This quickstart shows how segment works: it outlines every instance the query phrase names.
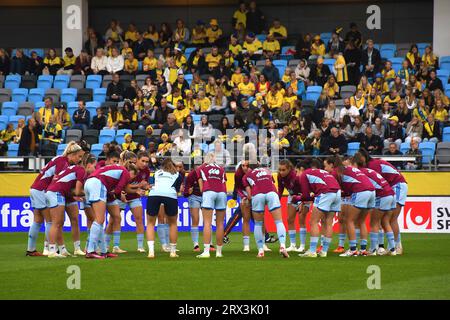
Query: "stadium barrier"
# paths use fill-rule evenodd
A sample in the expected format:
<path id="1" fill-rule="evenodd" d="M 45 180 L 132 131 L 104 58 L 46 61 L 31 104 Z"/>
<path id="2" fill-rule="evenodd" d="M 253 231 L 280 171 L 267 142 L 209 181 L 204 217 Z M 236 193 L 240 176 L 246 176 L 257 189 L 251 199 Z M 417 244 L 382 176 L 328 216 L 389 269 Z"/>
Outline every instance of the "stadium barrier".
<path id="1" fill-rule="evenodd" d="M 399 224 L 403 232 L 440 233 L 450 233 L 450 184 L 448 184 L 450 173 L 446 172 L 439 173 L 435 172 L 403 172 L 409 184 L 409 195 L 405 206 L 399 218 Z M 27 232 L 33 220 L 33 214 L 29 198 L 29 188 L 37 174 L 2 173 L 0 177 L 0 232 Z M 178 201 L 179 207 L 179 218 L 178 225 L 180 231 L 189 231 L 190 225 L 188 203 L 186 198 L 180 197 Z M 135 222 L 128 208 L 122 212 L 122 231 L 135 231 Z M 270 232 L 276 231 L 272 217 L 266 213 L 265 220 L 267 228 Z M 227 188 L 230 193 L 233 188 L 233 173 L 227 173 Z M 80 223 L 82 231 L 86 230 L 86 218 L 82 210 L 80 210 Z M 282 196 L 283 220 L 287 223 L 286 205 L 287 197 Z M 230 218 L 236 208 L 227 208 L 226 215 L 226 221 Z M 70 222 L 66 215 L 65 229 L 70 231 Z M 242 231 L 240 222 L 232 231 Z M 335 216 L 334 223 L 336 232 L 338 231 L 337 218 Z M 143 204 L 145 209 L 146 201 L 143 197 Z M 200 227 L 203 221 L 200 217 Z"/>

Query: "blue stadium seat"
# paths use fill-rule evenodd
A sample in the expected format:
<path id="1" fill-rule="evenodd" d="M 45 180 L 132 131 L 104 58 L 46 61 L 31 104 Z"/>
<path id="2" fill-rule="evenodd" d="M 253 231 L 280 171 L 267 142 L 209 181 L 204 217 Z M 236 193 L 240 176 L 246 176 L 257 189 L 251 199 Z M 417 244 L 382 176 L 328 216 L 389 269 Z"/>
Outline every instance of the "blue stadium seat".
<path id="1" fill-rule="evenodd" d="M 63 154 L 65 149 L 67 146 L 67 144 L 59 144 L 57 148 L 57 155 L 59 156 Z"/>
<path id="2" fill-rule="evenodd" d="M 138 71 L 142 71 L 143 69 L 143 61 L 138 61 Z"/>
<path id="3" fill-rule="evenodd" d="M 321 93 L 323 89 L 322 86 L 308 86 L 306 91 L 308 92 L 312 92 L 311 93 L 313 92 L 321 94 L 319 93 Z"/>
<path id="4" fill-rule="evenodd" d="M 188 47 L 190 48 L 186 48 L 184 54 L 187 60 L 188 60 L 190 56 L 197 48 L 193 47 Z"/>
<path id="5" fill-rule="evenodd" d="M 443 70 L 450 70 L 450 56 L 441 56 L 439 60 L 439 68 Z"/>
<path id="6" fill-rule="evenodd" d="M 89 110 L 90 114 L 91 121 L 96 114 L 96 109 L 100 107 L 101 107 L 101 103 L 97 101 L 88 101 L 90 102 L 86 102 L 86 109 Z"/>
<path id="7" fill-rule="evenodd" d="M 402 142 L 404 143 L 401 143 L 400 147 L 400 151 L 403 155 L 404 154 L 410 149 L 410 143 L 406 142 Z"/>
<path id="8" fill-rule="evenodd" d="M 73 101 L 68 103 L 68 106 L 67 110 L 71 118 L 72 118 L 74 113 L 78 108 L 78 101 Z"/>
<path id="9" fill-rule="evenodd" d="M 193 80 L 193 75 L 191 74 L 185 74 L 184 77 L 187 82 L 188 82 L 189 86 L 190 86 Z"/>
<path id="10" fill-rule="evenodd" d="M 286 55 L 288 50 L 295 50 L 295 46 L 283 46 L 281 49 L 281 53 L 282 55 Z"/>
<path id="11" fill-rule="evenodd" d="M 382 44 L 380 47 L 380 54 L 382 58 L 386 59 L 390 59 L 396 56 L 396 45 L 394 44 Z"/>
<path id="12" fill-rule="evenodd" d="M 445 90 L 444 94 L 448 97 L 450 97 L 450 84 L 446 84 L 448 85 L 444 85 L 444 90 Z"/>
<path id="13" fill-rule="evenodd" d="M 9 117 L 9 123 L 13 123 L 15 129 L 16 128 L 17 128 L 18 123 L 19 119 L 24 119 L 25 121 L 25 116 L 19 115 L 14 115 Z"/>
<path id="14" fill-rule="evenodd" d="M 428 43 L 417 43 L 417 45 L 420 56 L 424 56 L 423 55 L 425 51 L 425 48 L 431 44 Z"/>
<path id="15" fill-rule="evenodd" d="M 126 134 L 130 134 L 133 135 L 132 130 L 126 129 L 122 129 L 118 130 L 116 135 L 115 137 L 115 141 L 119 144 L 121 145 L 124 141 L 124 138 Z"/>
<path id="16" fill-rule="evenodd" d="M 115 130 L 109 129 L 104 129 L 100 131 L 99 139 L 99 143 L 103 144 L 114 141 L 115 137 Z"/>
<path id="17" fill-rule="evenodd" d="M 38 56 L 42 58 L 43 58 L 45 57 L 45 53 L 43 48 L 32 48 L 28 49 L 28 50 L 31 57 L 31 52 L 34 51 L 35 51 Z"/>
<path id="18" fill-rule="evenodd" d="M 276 69 L 277 67 L 279 73 L 280 79 L 282 78 L 286 70 L 286 67 L 280 66 L 276 66 Z M 285 60 L 286 62 L 288 61 L 286 60 Z"/>
<path id="19" fill-rule="evenodd" d="M 32 115 L 28 115 L 30 116 L 26 116 L 25 123 L 28 123 L 29 119 L 30 119 L 34 116 Z"/>
<path id="20" fill-rule="evenodd" d="M 276 67 L 282 67 L 286 68 L 287 66 L 287 61 L 285 60 L 273 60 L 273 65 Z M 282 77 L 282 74 L 280 74 L 280 77 Z"/>
<path id="21" fill-rule="evenodd" d="M 406 60 L 402 57 L 394 57 L 389 59 L 389 60 L 392 64 L 392 67 L 396 73 L 401 69 L 403 61 Z"/>
<path id="22" fill-rule="evenodd" d="M 41 88 L 45 90 L 52 88 L 53 82 L 53 76 L 51 75 L 40 75 L 38 78 L 37 84 L 37 88 Z"/>
<path id="23" fill-rule="evenodd" d="M 8 117 L 16 115 L 18 110 L 18 102 L 13 101 L 9 101 L 7 102 L 3 102 L 1 109 L 1 114 Z"/>
<path id="24" fill-rule="evenodd" d="M 436 149 L 436 144 L 433 142 L 423 142 L 419 144 L 419 148 L 422 152 L 422 163 L 426 163 L 427 164 L 431 163 L 434 158 L 435 153 Z"/>
<path id="25" fill-rule="evenodd" d="M 8 123 L 8 119 L 9 117 L 5 115 L 0 115 L 0 130 L 2 130 L 6 129 L 6 127 Z"/>
<path id="26" fill-rule="evenodd" d="M 306 95 L 306 100 L 311 100 L 315 102 L 319 99 L 320 95 L 320 93 L 314 92 L 307 92 Z"/>
<path id="27" fill-rule="evenodd" d="M 347 144 L 349 145 L 348 146 L 347 155 L 352 156 L 354 156 L 359 149 L 360 147 L 360 143 L 358 142 L 351 142 Z"/>
<path id="28" fill-rule="evenodd" d="M 4 88 L 6 89 L 10 89 L 12 90 L 20 87 L 21 81 L 21 76 L 16 74 L 12 75 L 7 75 L 4 84 Z"/>
<path id="29" fill-rule="evenodd" d="M 53 86 L 54 88 L 59 89 L 64 89 L 69 87 L 70 80 L 70 76 L 68 75 L 56 75 L 54 79 Z"/>
<path id="30" fill-rule="evenodd" d="M 450 127 L 444 127 L 443 130 L 443 136 L 442 141 L 445 142 L 450 142 Z"/>
<path id="31" fill-rule="evenodd" d="M 267 36 L 266 34 L 257 34 L 256 37 L 260 42 L 264 42 L 266 40 Z"/>
<path id="32" fill-rule="evenodd" d="M 97 88 L 93 90 L 93 100 L 98 102 L 101 103 L 105 102 L 106 98 L 106 94 L 107 88 Z"/>
<path id="33" fill-rule="evenodd" d="M 19 104 L 27 101 L 28 91 L 28 89 L 22 88 L 17 88 L 12 90 L 12 98 L 11 100 L 16 102 L 19 103 Z"/>
<path id="34" fill-rule="evenodd" d="M 101 143 L 97 143 L 99 144 L 93 144 L 91 147 L 91 153 L 97 157 L 99 156 L 103 149 L 103 144 Z"/>
<path id="35" fill-rule="evenodd" d="M 77 96 L 77 89 L 73 88 L 65 88 L 61 90 L 61 96 L 60 98 L 62 102 L 67 102 L 67 103 L 75 101 Z"/>
<path id="36" fill-rule="evenodd" d="M 332 33 L 330 32 L 322 32 L 324 33 L 320 33 L 320 34 L 321 39 L 324 43 L 326 47 L 328 43 L 332 36 Z"/>
<path id="37" fill-rule="evenodd" d="M 193 118 L 193 122 L 196 124 L 200 123 L 201 119 L 201 117 L 202 115 L 195 114 L 191 114 L 192 118 Z"/>
<path id="38" fill-rule="evenodd" d="M 446 70 L 440 69 L 436 71 L 436 73 L 437 77 L 441 80 L 444 87 L 448 84 L 448 80 L 450 75 L 450 70 Z"/>
<path id="39" fill-rule="evenodd" d="M 100 75 L 88 75 L 87 79 L 86 80 L 85 87 L 91 89 L 100 88 L 102 83 L 102 76 Z"/>
<path id="40" fill-rule="evenodd" d="M 324 59 L 324 64 L 328 66 L 329 68 L 331 73 L 334 73 L 335 72 L 334 65 L 336 61 L 336 59 L 332 58 L 326 58 L 328 59 Z"/>
<path id="41" fill-rule="evenodd" d="M 41 108 L 45 106 L 45 102 L 43 101 L 39 101 L 35 102 L 35 111 L 37 111 Z"/>
<path id="42" fill-rule="evenodd" d="M 35 103 L 38 102 L 43 101 L 45 94 L 45 90 L 41 88 L 32 88 L 34 89 L 30 89 L 28 96 L 28 101 L 31 102 Z"/>
<path id="43" fill-rule="evenodd" d="M 14 143 L 10 143 L 8 146 L 7 156 L 10 157 L 16 157 L 18 156 L 19 144 Z"/>

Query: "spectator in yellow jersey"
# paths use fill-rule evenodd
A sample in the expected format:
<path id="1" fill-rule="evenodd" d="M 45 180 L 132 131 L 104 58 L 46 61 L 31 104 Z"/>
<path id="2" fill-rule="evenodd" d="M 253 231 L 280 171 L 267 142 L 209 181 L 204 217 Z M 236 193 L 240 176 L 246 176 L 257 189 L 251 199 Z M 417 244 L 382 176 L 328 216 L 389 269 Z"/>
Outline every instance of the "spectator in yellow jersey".
<path id="1" fill-rule="evenodd" d="M 218 86 L 214 77 L 212 76 L 210 76 L 206 85 L 205 90 L 206 96 L 210 98 L 215 96 L 218 89 Z"/>
<path id="2" fill-rule="evenodd" d="M 132 43 L 136 42 L 138 39 L 138 32 L 135 24 L 134 23 L 130 23 L 126 32 L 125 33 L 124 40 L 129 42 Z"/>
<path id="3" fill-rule="evenodd" d="M 179 88 L 175 87 L 173 88 L 172 89 L 172 93 L 170 94 L 166 97 L 167 101 L 167 106 L 171 109 L 175 109 L 177 105 L 178 101 L 183 100 L 183 97 Z"/>
<path id="4" fill-rule="evenodd" d="M 393 89 L 392 88 L 388 95 L 384 98 L 383 102 L 385 103 L 387 102 L 392 107 L 397 107 L 397 105 L 401 99 L 400 95 L 398 94 L 397 90 Z"/>
<path id="5" fill-rule="evenodd" d="M 124 58 L 125 60 L 128 56 L 128 54 L 133 52 L 133 50 L 130 46 L 130 44 L 128 40 L 126 40 L 122 42 L 122 47 L 121 54 Z"/>
<path id="6" fill-rule="evenodd" d="M 268 30 L 270 31 L 268 32 L 273 34 L 275 39 L 282 43 L 287 40 L 287 30 L 281 23 L 279 19 L 274 19 L 272 27 Z"/>
<path id="7" fill-rule="evenodd" d="M 154 55 L 154 51 L 150 49 L 147 52 L 147 56 L 144 58 L 143 63 L 143 72 L 153 77 L 154 78 L 156 78 L 155 70 L 157 66 L 157 61 L 158 61 Z"/>
<path id="8" fill-rule="evenodd" d="M 73 74 L 75 66 L 76 61 L 76 57 L 73 52 L 72 48 L 68 47 L 65 50 L 65 55 L 63 58 L 63 66 L 62 68 L 58 70 L 57 74 L 64 74 L 69 75 Z"/>
<path id="9" fill-rule="evenodd" d="M 132 136 L 131 134 L 127 133 L 124 137 L 124 141 L 121 146 L 123 151 L 129 151 L 133 152 L 137 149 L 137 145 L 136 142 L 133 141 Z"/>
<path id="10" fill-rule="evenodd" d="M 350 103 L 351 107 L 355 107 L 359 110 L 363 110 L 366 102 L 362 90 L 357 90 L 356 94 L 354 96 L 350 97 Z"/>
<path id="11" fill-rule="evenodd" d="M 262 49 L 262 45 L 261 43 L 256 37 L 254 33 L 249 33 L 246 37 L 245 41 L 243 45 L 243 53 L 247 53 L 253 60 L 258 60 L 262 54 L 263 53 Z"/>
<path id="12" fill-rule="evenodd" d="M 389 90 L 389 87 L 387 83 L 384 79 L 383 75 L 381 73 L 377 73 L 375 77 L 375 81 L 373 84 L 373 86 L 381 96 L 382 95 L 388 94 Z"/>
<path id="13" fill-rule="evenodd" d="M 174 51 L 175 55 L 174 55 L 173 59 L 178 69 L 185 71 L 187 67 L 187 60 L 183 53 L 183 50 L 181 46 L 180 45 L 176 45 L 174 49 Z"/>
<path id="14" fill-rule="evenodd" d="M 184 22 L 182 19 L 177 19 L 176 24 L 176 28 L 173 33 L 172 39 L 174 43 L 182 44 L 186 44 L 188 43 L 190 38 L 190 34 L 189 29 L 185 27 Z"/>
<path id="15" fill-rule="evenodd" d="M 243 76 L 243 81 L 237 86 L 241 94 L 245 96 L 249 97 L 254 95 L 256 89 L 254 83 L 250 82 L 250 78 L 249 75 L 245 74 Z"/>
<path id="16" fill-rule="evenodd" d="M 263 54 L 266 59 L 268 58 L 271 59 L 280 54 L 280 50 L 281 50 L 279 41 L 275 39 L 274 34 L 270 32 L 266 39 L 263 43 Z"/>
<path id="17" fill-rule="evenodd" d="M 334 58 L 336 59 L 334 66 L 334 67 L 336 74 L 336 82 L 341 86 L 347 83 L 348 81 L 347 67 L 345 59 L 342 53 L 341 52 L 334 54 Z"/>
<path id="18" fill-rule="evenodd" d="M 235 86 L 237 86 L 241 83 L 243 82 L 243 78 L 242 69 L 239 67 L 238 66 L 235 70 L 235 71 L 231 77 L 231 80 Z"/>
<path id="19" fill-rule="evenodd" d="M 372 104 L 377 110 L 381 109 L 382 104 L 382 100 L 380 95 L 378 93 L 376 88 L 374 87 L 372 87 L 370 93 L 367 97 L 368 104 Z M 363 90 L 364 93 L 364 90 L 358 87 L 358 90 Z"/>
<path id="20" fill-rule="evenodd" d="M 282 106 L 283 102 L 283 94 L 278 90 L 276 86 L 272 86 L 270 89 L 269 93 L 267 94 L 265 99 L 267 104 L 269 108 L 272 113 Z"/>
<path id="21" fill-rule="evenodd" d="M 44 59 L 43 64 L 44 62 L 44 67 L 43 74 L 45 74 L 56 75 L 58 71 L 64 64 L 64 63 L 61 58 L 56 55 L 56 53 L 55 49 L 49 49 L 47 56 Z"/>
<path id="22" fill-rule="evenodd" d="M 193 74 L 197 73 L 202 74 L 206 73 L 207 66 L 206 65 L 204 53 L 202 48 L 198 48 L 193 52 L 192 52 L 189 58 L 188 57 L 187 67 L 189 71 Z"/>
<path id="23" fill-rule="evenodd" d="M 190 116 L 190 111 L 189 109 L 185 104 L 183 99 L 181 99 L 177 101 L 176 108 L 173 112 L 173 114 L 178 124 L 181 126 L 184 121 L 189 114 Z"/>
<path id="24" fill-rule="evenodd" d="M 443 127 L 444 123 L 448 121 L 448 111 L 444 108 L 444 104 L 441 99 L 436 99 L 435 102 L 435 106 L 431 113 L 432 114 L 433 114 L 436 120 L 440 123 L 441 127 Z"/>
<path id="25" fill-rule="evenodd" d="M 422 57 L 422 61 L 423 61 L 426 68 L 431 69 L 436 69 L 438 66 L 438 59 L 436 55 L 434 54 L 431 46 L 427 46 L 425 49 L 424 55 Z"/>
<path id="26" fill-rule="evenodd" d="M 218 47 L 213 45 L 211 53 L 207 54 L 205 60 L 208 66 L 208 69 L 210 73 L 214 73 L 217 68 L 218 68 L 220 60 L 222 59 L 222 55 L 219 54 Z"/>
<path id="27" fill-rule="evenodd" d="M 328 97 L 331 99 L 337 99 L 339 96 L 339 86 L 336 81 L 336 77 L 332 74 L 330 75 L 329 76 L 327 81 L 324 85 L 323 88 L 326 92 Z"/>
<path id="28" fill-rule="evenodd" d="M 116 43 L 121 41 L 121 39 L 123 31 L 119 24 L 117 20 L 112 20 L 110 23 L 110 28 L 106 31 L 105 36 L 106 39 L 110 38 Z"/>
<path id="29" fill-rule="evenodd" d="M 205 26 L 205 24 L 202 20 L 198 20 L 196 25 L 193 29 L 192 32 L 191 43 L 193 44 L 197 47 L 205 45 L 207 37 Z"/>
<path id="30" fill-rule="evenodd" d="M 418 48 L 416 44 L 412 44 L 410 49 L 406 55 L 406 59 L 408 62 L 410 68 L 417 70 L 419 67 L 419 66 L 421 59 L 420 54 Z"/>
<path id="31" fill-rule="evenodd" d="M 364 96 L 366 96 L 366 97 L 371 94 L 372 86 L 369 82 L 367 77 L 364 75 L 362 75 L 360 80 L 359 85 L 358 83 L 357 89 L 361 89 L 363 92 Z"/>
<path id="32" fill-rule="evenodd" d="M 321 39 L 320 35 L 316 35 L 313 39 L 313 43 L 311 45 L 311 55 L 320 56 L 324 56 L 326 52 L 326 49 L 324 44 L 322 40 Z"/>
<path id="33" fill-rule="evenodd" d="M 205 91 L 200 91 L 196 100 L 195 101 L 195 108 L 196 112 L 204 114 L 209 113 L 210 113 L 212 109 L 212 105 L 210 99 L 206 97 Z"/>
<path id="34" fill-rule="evenodd" d="M 244 1 L 240 1 L 239 5 L 239 9 L 234 12 L 233 17 L 233 23 L 234 27 L 237 31 L 238 27 L 238 25 L 241 23 L 245 30 L 246 26 L 247 16 L 246 18 L 247 10 L 246 5 Z"/>
<path id="35" fill-rule="evenodd" d="M 44 106 L 39 109 L 39 113 L 40 117 L 39 123 L 42 127 L 43 126 L 49 122 L 50 117 L 54 115 L 58 116 L 59 109 L 54 108 L 53 103 L 53 99 L 50 97 L 48 97 L 44 99 Z"/>
<path id="36" fill-rule="evenodd" d="M 143 35 L 145 39 L 150 40 L 152 40 L 155 46 L 157 46 L 159 43 L 159 34 L 154 24 L 150 24 L 147 29 L 144 33 Z"/>
<path id="37" fill-rule="evenodd" d="M 385 63 L 385 67 L 383 68 L 381 73 L 382 73 L 383 76 L 385 81 L 389 84 L 395 79 L 396 73 L 395 75 L 395 71 L 392 67 L 392 63 L 390 61 L 386 61 Z"/>
<path id="38" fill-rule="evenodd" d="M 55 147 L 62 142 L 62 128 L 56 121 L 56 117 L 57 116 L 53 115 L 49 118 L 49 121 L 45 124 L 42 137 L 42 141 L 44 145 L 47 144 L 54 145 Z"/>
<path id="39" fill-rule="evenodd" d="M 232 53 L 234 58 L 238 58 L 240 55 L 242 51 L 242 46 L 239 44 L 238 39 L 238 38 L 233 35 L 230 38 L 230 43 L 228 47 L 228 48 L 231 52 Z"/>
<path id="40" fill-rule="evenodd" d="M 135 75 L 137 73 L 138 69 L 138 62 L 136 58 L 135 60 L 133 53 L 129 53 L 127 58 L 125 61 L 124 66 L 124 70 L 125 74 Z"/>
<path id="41" fill-rule="evenodd" d="M 179 69 L 175 63 L 174 59 L 173 58 L 169 58 L 167 61 L 167 67 L 164 71 L 164 73 L 163 75 L 165 79 L 168 83 L 172 83 L 175 82 L 179 73 L 183 73 L 182 69 Z"/>
<path id="42" fill-rule="evenodd" d="M 219 27 L 217 19 L 211 19 L 210 22 L 210 27 L 206 29 L 206 34 L 208 43 L 218 45 L 218 42 L 221 38 L 223 33 L 221 29 Z"/>

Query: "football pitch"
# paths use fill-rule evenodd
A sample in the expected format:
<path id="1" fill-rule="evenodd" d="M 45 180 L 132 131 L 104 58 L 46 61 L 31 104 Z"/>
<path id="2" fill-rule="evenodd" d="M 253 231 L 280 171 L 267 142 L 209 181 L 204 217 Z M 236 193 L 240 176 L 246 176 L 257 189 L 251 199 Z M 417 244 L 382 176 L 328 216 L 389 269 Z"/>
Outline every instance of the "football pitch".
<path id="1" fill-rule="evenodd" d="M 197 259 L 192 251 L 190 233 L 180 233 L 179 240 L 180 258 L 171 260 L 166 253 L 156 251 L 157 257 L 152 260 L 146 258 L 146 254 L 136 253 L 136 238 L 134 233 L 122 233 L 121 248 L 130 251 L 115 259 L 101 260 L 88 260 L 82 257 L 51 260 L 45 257 L 25 257 L 27 233 L 2 233 L 0 237 L 0 299 L 181 299 L 185 300 L 210 299 L 275 299 L 279 300 L 302 299 L 450 299 L 450 234 L 402 234 L 402 241 L 405 255 L 393 257 L 386 256 L 341 258 L 330 251 L 328 258 L 307 259 L 298 257 L 296 253 L 291 253 L 291 259 L 282 259 L 277 252 L 278 243 L 268 245 L 274 250 L 261 260 L 257 259 L 254 241 L 252 236 L 252 252 L 242 253 L 242 234 L 233 232 L 230 236 L 231 243 L 224 246 L 224 258 Z M 79 266 L 81 289 L 68 289 L 67 281 L 71 274 L 67 273 L 67 268 L 74 265 Z M 369 266 L 379 266 L 381 289 L 367 289 L 368 278 L 372 277 Z M 65 235 L 68 250 L 72 251 L 69 233 Z M 41 250 L 43 237 L 41 232 L 39 241 Z M 330 250 L 336 247 L 336 236 Z M 82 241 L 87 235 L 82 232 Z"/>

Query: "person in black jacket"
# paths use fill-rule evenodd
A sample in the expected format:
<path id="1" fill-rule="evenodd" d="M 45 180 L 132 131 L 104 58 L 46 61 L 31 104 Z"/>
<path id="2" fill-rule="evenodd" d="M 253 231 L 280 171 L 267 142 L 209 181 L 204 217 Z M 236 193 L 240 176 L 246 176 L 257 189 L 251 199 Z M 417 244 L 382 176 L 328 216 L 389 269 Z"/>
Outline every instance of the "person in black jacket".
<path id="1" fill-rule="evenodd" d="M 349 85 L 357 85 L 359 81 L 360 75 L 361 55 L 361 51 L 354 45 L 353 41 L 349 41 L 346 46 L 344 52 L 344 56 L 346 63 L 347 67 L 348 81 Z"/>
<path id="2" fill-rule="evenodd" d="M 295 46 L 295 50 L 296 52 L 294 56 L 297 59 L 303 59 L 307 60 L 309 58 L 311 49 L 311 41 L 306 41 L 304 36 L 301 33 L 298 37 L 298 38 L 297 42 Z"/>
<path id="3" fill-rule="evenodd" d="M 362 56 L 361 63 L 363 66 L 363 72 L 367 77 L 371 77 L 374 78 L 377 73 L 381 70 L 381 57 L 380 53 L 378 49 L 374 48 L 374 44 L 373 40 L 369 39 L 367 41 L 367 48 L 362 52 Z"/>
<path id="4" fill-rule="evenodd" d="M 29 64 L 28 59 L 24 54 L 22 49 L 16 49 L 16 53 L 14 57 L 11 58 L 10 71 L 11 74 L 17 74 L 24 75 L 26 71 L 28 71 Z"/>
<path id="5" fill-rule="evenodd" d="M 2 48 L 0 48 L 0 75 L 8 75 L 10 70 L 10 61 L 8 53 Z"/>
<path id="6" fill-rule="evenodd" d="M 138 39 L 134 44 L 133 51 L 134 55 L 139 61 L 143 61 L 146 56 L 149 49 L 154 49 L 154 45 L 153 41 L 149 39 L 145 39 L 142 32 L 137 32 Z"/>
<path id="7" fill-rule="evenodd" d="M 246 31 L 248 32 L 252 32 L 256 34 L 260 34 L 264 29 L 265 25 L 265 17 L 261 10 L 257 8 L 256 1 L 251 1 L 249 4 L 249 9 L 246 14 Z"/>
<path id="8" fill-rule="evenodd" d="M 189 90 L 189 84 L 186 79 L 185 81 L 184 74 L 183 75 L 182 73 L 177 76 L 177 80 L 172 84 L 172 89 L 177 88 L 180 90 L 183 97 L 184 99 L 185 97 L 185 91 L 188 90 Z"/>
<path id="9" fill-rule="evenodd" d="M 373 134 L 371 126 L 367 126 L 365 131 L 365 135 L 361 137 L 361 147 L 363 147 L 367 150 L 368 150 L 369 154 L 376 155 L 380 155 L 382 151 L 383 147 L 383 141 L 382 141 L 380 136 L 376 135 Z"/>
<path id="10" fill-rule="evenodd" d="M 206 73 L 207 66 L 205 61 L 205 57 L 202 48 L 198 48 L 193 52 L 192 52 L 187 62 L 188 70 L 190 70 L 193 75 L 197 72 L 201 75 Z"/>
<path id="11" fill-rule="evenodd" d="M 78 104 L 78 109 L 74 112 L 73 117 L 74 124 L 71 129 L 79 129 L 83 131 L 83 133 L 86 131 L 89 126 L 90 120 L 90 114 L 89 110 L 86 109 L 85 102 L 83 101 L 79 101 Z"/>
<path id="12" fill-rule="evenodd" d="M 345 48 L 345 46 L 344 42 L 340 37 L 338 33 L 338 29 L 337 28 L 332 32 L 332 36 L 331 38 L 327 44 L 326 52 L 330 54 L 330 56 L 332 56 L 340 52 L 344 52 Z"/>
<path id="13" fill-rule="evenodd" d="M 311 68 L 310 76 L 310 80 L 314 82 L 318 85 L 323 87 L 326 82 L 327 82 L 328 78 L 331 73 L 329 67 L 323 63 L 324 59 L 320 56 L 317 60 L 317 64 Z"/>
<path id="14" fill-rule="evenodd" d="M 334 127 L 331 130 L 331 132 L 330 136 L 326 139 L 325 144 L 326 145 L 324 148 L 325 154 L 334 155 L 342 155 L 346 154 L 348 148 L 347 143 L 347 141 L 344 135 L 340 133 L 338 128 Z"/>
<path id="15" fill-rule="evenodd" d="M 272 85 L 273 85 L 279 81 L 280 79 L 279 71 L 278 70 L 273 64 L 271 59 L 266 59 L 265 61 L 265 65 L 262 71 L 262 73 L 271 84 Z"/>
<path id="16" fill-rule="evenodd" d="M 107 118 L 104 114 L 102 108 L 97 108 L 96 110 L 96 114 L 93 118 L 91 128 L 96 130 L 100 130 L 104 129 L 107 125 Z"/>
<path id="17" fill-rule="evenodd" d="M 426 87 L 431 91 L 435 91 L 433 90 L 439 89 L 442 91 L 444 91 L 444 87 L 442 81 L 437 77 L 436 72 L 435 70 L 431 70 L 429 74 L 429 78 L 427 82 Z M 445 85 L 447 84 L 446 82 Z"/>
<path id="18" fill-rule="evenodd" d="M 397 116 L 393 116 L 389 118 L 389 123 L 386 128 L 385 133 L 384 147 L 387 148 L 391 142 L 395 142 L 399 147 L 401 143 L 403 138 L 403 130 L 401 126 L 399 124 L 399 120 Z"/>
<path id="19" fill-rule="evenodd" d="M 120 80 L 120 76 L 116 72 L 113 76 L 112 82 L 109 83 L 107 89 L 106 96 L 108 101 L 111 101 L 118 102 L 123 100 L 124 90 L 125 92 L 123 84 Z"/>
<path id="20" fill-rule="evenodd" d="M 35 118 L 30 118 L 26 127 L 23 129 L 19 144 L 18 156 L 37 156 L 39 148 L 39 133 L 37 124 Z M 23 168 L 24 170 L 28 169 L 28 164 L 29 160 L 26 158 L 23 163 Z"/>

